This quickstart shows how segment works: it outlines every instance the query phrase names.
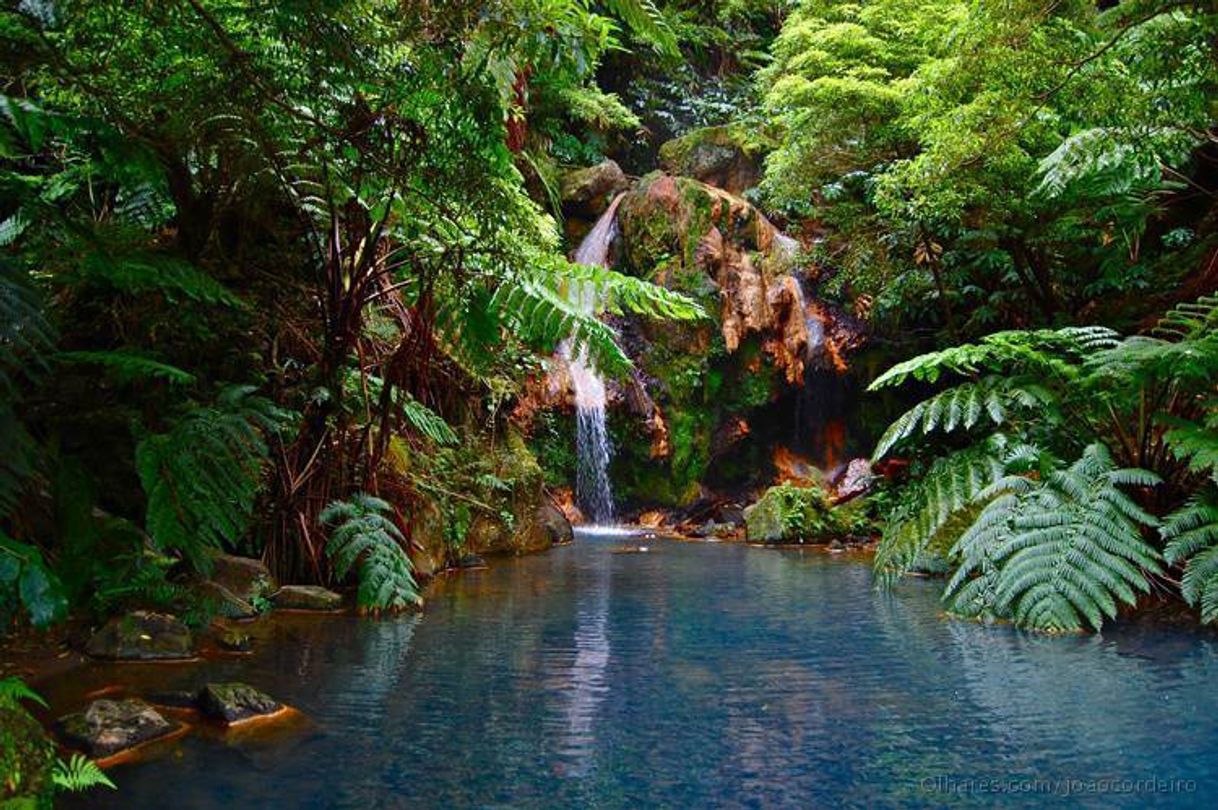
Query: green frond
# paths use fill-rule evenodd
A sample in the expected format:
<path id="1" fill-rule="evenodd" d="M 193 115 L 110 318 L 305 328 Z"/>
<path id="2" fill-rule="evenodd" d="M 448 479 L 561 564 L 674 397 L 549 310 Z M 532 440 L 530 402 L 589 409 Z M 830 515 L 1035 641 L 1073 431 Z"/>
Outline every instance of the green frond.
<path id="1" fill-rule="evenodd" d="M 67 614 L 67 600 L 62 583 L 46 562 L 40 550 L 35 546 L 15 540 L 0 530 L 0 593 L 8 591 L 15 592 L 19 604 L 27 613 L 32 624 L 38 627 L 43 627 L 62 620 Z"/>
<path id="2" fill-rule="evenodd" d="M 1087 626 L 1098 630 L 1106 618 L 1114 618 L 1119 603 L 1132 604 L 1138 592 L 1149 590 L 1147 575 L 1159 572 L 1160 555 L 1142 538 L 1141 528 L 1157 522 L 1117 487 L 1124 484 L 1143 485 L 1157 484 L 1158 478 L 1145 471 L 1116 469 L 1104 446 L 1092 444 L 1076 462 L 1035 482 L 1023 477 L 1008 478 L 990 491 L 995 495 L 951 550 L 962 562 L 945 589 L 944 598 L 962 615 L 1008 618 L 1023 627 L 1051 632 L 1075 631 Z"/>
<path id="3" fill-rule="evenodd" d="M 56 760 L 52 775 L 52 780 L 57 789 L 70 792 L 82 792 L 95 787 L 105 787 L 116 790 L 116 786 L 95 762 L 79 753 L 75 753 L 67 760 Z"/>
<path id="4" fill-rule="evenodd" d="M 413 574 L 413 565 L 405 550 L 407 541 L 391 518 L 393 508 L 388 502 L 367 493 L 359 493 L 349 500 L 332 502 L 321 512 L 320 521 L 332 529 L 325 549 L 337 576 L 346 577 L 357 565 L 359 582 L 357 601 L 361 609 L 373 611 L 397 611 L 422 604 L 422 597 Z"/>
<path id="5" fill-rule="evenodd" d="M 1161 532 L 1166 543 L 1164 555 L 1169 563 L 1185 566 L 1181 584 L 1181 594 L 1190 605 L 1200 608 L 1203 622 L 1210 623 L 1218 620 L 1218 491 L 1211 487 L 1197 495 L 1167 518 Z"/>
<path id="6" fill-rule="evenodd" d="M 653 0 L 605 0 L 605 5 L 618 17 L 625 22 L 635 36 L 666 56 L 677 57 L 680 53 L 676 36 L 660 8 Z"/>
<path id="7" fill-rule="evenodd" d="M 21 701 L 29 701 L 47 709 L 47 704 L 41 696 L 27 685 L 23 680 L 13 675 L 0 679 L 0 706 L 12 706 L 19 705 Z"/>
<path id="8" fill-rule="evenodd" d="M 981 424 L 999 428 L 1008 422 L 1012 411 L 1039 409 L 1042 417 L 1054 399 L 1046 389 L 1030 383 L 1022 384 L 994 376 L 975 382 L 964 383 L 939 393 L 919 403 L 895 420 L 880 438 L 873 454 L 874 459 L 881 459 L 894 447 L 913 435 L 928 435 L 938 431 L 949 433 L 958 429 L 969 430 Z"/>
<path id="9" fill-rule="evenodd" d="M 158 379 L 175 384 L 189 384 L 195 381 L 194 375 L 179 368 L 156 360 L 134 351 L 111 350 L 107 351 L 78 351 L 60 352 L 54 356 L 58 362 L 102 366 L 120 382 L 129 382 L 146 379 Z"/>
<path id="10" fill-rule="evenodd" d="M 168 433 L 147 436 L 139 443 L 136 453 L 137 469 L 147 497 L 146 528 L 160 550 L 181 552 L 201 571 L 210 566 L 208 552 L 239 540 L 248 529 L 268 454 L 264 435 L 275 429 L 289 416 L 264 399 L 253 395 L 250 387 L 233 387 L 222 392 L 214 407 L 196 409 L 178 421 Z"/>

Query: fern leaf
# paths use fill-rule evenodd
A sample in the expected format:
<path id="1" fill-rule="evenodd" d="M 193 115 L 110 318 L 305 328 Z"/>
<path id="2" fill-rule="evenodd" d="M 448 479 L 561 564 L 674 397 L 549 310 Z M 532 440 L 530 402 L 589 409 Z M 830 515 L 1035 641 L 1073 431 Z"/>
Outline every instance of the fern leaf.
<path id="1" fill-rule="evenodd" d="M 52 775 L 52 781 L 58 789 L 73 792 L 81 792 L 96 787 L 105 787 L 116 790 L 115 785 L 96 763 L 79 753 L 74 753 L 69 760 L 58 760 L 55 764 Z"/>
<path id="2" fill-rule="evenodd" d="M 173 384 L 189 384 L 195 382 L 195 376 L 175 366 L 169 365 L 132 351 L 110 350 L 112 351 L 80 351 L 60 352 L 54 357 L 60 362 L 96 365 L 106 368 L 119 382 L 129 382 L 144 379 L 160 379 Z"/>
<path id="3" fill-rule="evenodd" d="M 1162 536 L 1167 542 L 1164 555 L 1169 563 L 1185 565 L 1181 584 L 1181 594 L 1189 604 L 1200 608 L 1203 622 L 1210 623 L 1218 620 L 1218 493 L 1211 486 L 1207 491 L 1199 494 L 1167 518 L 1162 529 Z"/>
<path id="4" fill-rule="evenodd" d="M 326 552 L 338 577 L 346 577 L 357 565 L 359 584 L 356 600 L 361 609 L 376 612 L 401 610 L 422 604 L 422 598 L 413 573 L 413 566 L 405 550 L 406 541 L 395 524 L 388 516 L 394 509 L 388 502 L 371 495 L 361 492 L 348 501 L 335 501 L 328 505 L 320 515 L 321 523 L 334 527 L 326 544 Z"/>

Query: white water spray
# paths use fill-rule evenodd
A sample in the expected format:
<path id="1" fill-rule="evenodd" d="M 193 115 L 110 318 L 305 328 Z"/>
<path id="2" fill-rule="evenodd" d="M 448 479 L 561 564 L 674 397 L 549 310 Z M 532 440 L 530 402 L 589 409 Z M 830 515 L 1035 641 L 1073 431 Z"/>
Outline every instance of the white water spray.
<path id="1" fill-rule="evenodd" d="M 586 348 L 581 347 L 572 357 L 570 343 L 565 343 L 561 351 L 568 360 L 577 414 L 577 458 L 576 497 L 581 510 L 594 525 L 612 524 L 614 516 L 614 505 L 609 473 L 612 450 L 606 426 L 606 392 L 604 380 L 587 356 Z M 607 265 L 610 246 L 617 233 L 616 211 L 623 195 L 618 194 L 573 254 L 572 260 L 579 264 L 603 267 Z M 584 312 L 594 313 L 597 304 L 595 284 L 579 283 L 572 287 L 571 298 Z"/>

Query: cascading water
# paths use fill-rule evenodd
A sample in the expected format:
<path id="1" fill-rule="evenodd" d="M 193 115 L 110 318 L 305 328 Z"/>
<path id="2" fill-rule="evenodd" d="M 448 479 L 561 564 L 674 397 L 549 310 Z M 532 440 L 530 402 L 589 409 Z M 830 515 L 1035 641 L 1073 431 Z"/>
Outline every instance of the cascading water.
<path id="1" fill-rule="evenodd" d="M 612 524 L 614 517 L 614 505 L 609 473 L 612 450 L 606 424 L 606 392 L 604 380 L 581 347 L 573 356 L 569 342 L 564 344 L 562 352 L 568 361 L 577 415 L 577 460 L 576 495 L 579 506 L 589 520 L 596 525 Z M 624 194 L 618 194 L 573 254 L 572 259 L 575 263 L 603 267 L 607 265 L 610 246 L 617 233 L 616 211 Z M 571 299 L 585 312 L 594 313 L 597 302 L 595 284 L 581 283 L 572 286 Z"/>

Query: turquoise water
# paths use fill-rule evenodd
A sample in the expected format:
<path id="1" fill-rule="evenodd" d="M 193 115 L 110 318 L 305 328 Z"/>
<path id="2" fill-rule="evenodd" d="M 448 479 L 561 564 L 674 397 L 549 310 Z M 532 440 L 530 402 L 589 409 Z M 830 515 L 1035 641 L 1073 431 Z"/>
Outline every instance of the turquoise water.
<path id="1" fill-rule="evenodd" d="M 242 679 L 304 710 L 314 725 L 281 739 L 235 741 L 191 736 L 160 760 L 113 770 L 119 793 L 94 795 L 77 806 L 176 808 L 728 807 L 1045 806 L 1070 790 L 1072 802 L 1096 806 L 1213 806 L 1218 797 L 1218 647 L 1209 635 L 1159 627 L 1116 628 L 1099 637 L 1045 638 L 942 619 L 933 582 L 910 582 L 887 594 L 875 592 L 867 564 L 818 553 L 651 540 L 649 553 L 618 554 L 621 538 L 580 538 L 573 546 L 463 574 L 435 591 L 423 616 L 380 621 L 305 617 L 283 621 L 253 657 L 162 668 L 155 675 L 164 688 L 186 688 L 210 679 Z M 77 677 L 78 686 L 114 680 L 116 669 L 100 667 Z"/>

